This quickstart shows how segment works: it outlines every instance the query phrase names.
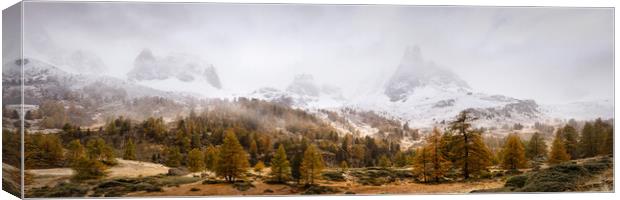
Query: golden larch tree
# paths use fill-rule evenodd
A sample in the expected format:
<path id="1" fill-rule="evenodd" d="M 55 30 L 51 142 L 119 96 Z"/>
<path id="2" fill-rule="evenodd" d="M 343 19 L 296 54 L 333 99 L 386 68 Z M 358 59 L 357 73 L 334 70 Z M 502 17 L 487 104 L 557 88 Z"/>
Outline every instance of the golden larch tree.
<path id="1" fill-rule="evenodd" d="M 565 148 L 564 139 L 561 133 L 562 132 L 557 132 L 553 142 L 552 145 L 549 157 L 547 161 L 550 164 L 557 164 L 566 161 L 570 160 L 570 156 L 567 152 Z"/>
<path id="2" fill-rule="evenodd" d="M 527 165 L 527 161 L 525 155 L 525 150 L 524 146 L 521 141 L 520 138 L 517 134 L 511 134 L 507 136 L 506 141 L 500 153 L 501 160 L 501 164 L 502 168 L 512 170 L 516 170 L 521 168 L 525 168 Z"/>
<path id="3" fill-rule="evenodd" d="M 305 183 L 310 185 L 314 184 L 315 180 L 319 178 L 322 171 L 324 167 L 324 162 L 320 150 L 313 144 L 308 147 L 304 153 L 304 156 L 300 168 L 301 176 Z"/>
<path id="4" fill-rule="evenodd" d="M 247 154 L 244 150 L 242 146 L 239 142 L 234 132 L 230 129 L 226 131 L 226 135 L 220 148 L 219 158 L 218 160 L 216 174 L 219 176 L 224 177 L 227 182 L 233 182 L 242 176 L 246 172 L 250 165 L 249 164 Z"/>
<path id="5" fill-rule="evenodd" d="M 289 162 L 287 158 L 286 152 L 284 146 L 280 144 L 276 153 L 272 159 L 271 160 L 271 170 L 270 174 L 272 178 L 273 179 L 279 182 L 283 182 L 289 179 L 291 175 L 291 170 Z"/>

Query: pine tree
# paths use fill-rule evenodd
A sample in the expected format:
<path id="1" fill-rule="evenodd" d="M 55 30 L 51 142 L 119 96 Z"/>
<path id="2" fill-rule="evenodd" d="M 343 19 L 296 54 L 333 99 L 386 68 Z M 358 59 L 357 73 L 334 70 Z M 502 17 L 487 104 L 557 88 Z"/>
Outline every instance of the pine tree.
<path id="1" fill-rule="evenodd" d="M 342 162 L 341 160 L 340 167 L 341 172 L 344 172 L 349 168 L 347 162 L 343 160 Z"/>
<path id="2" fill-rule="evenodd" d="M 613 155 L 614 145 L 614 135 L 613 128 L 611 127 L 607 129 L 605 133 L 604 148 L 603 146 L 602 153 L 604 154 L 608 154 Z"/>
<path id="3" fill-rule="evenodd" d="M 582 132 L 581 138 L 580 139 L 579 144 L 581 151 L 581 155 L 584 157 L 591 157 L 597 155 L 599 151 L 599 144 L 596 137 L 595 129 L 592 123 L 587 122 L 584 126 Z"/>
<path id="4" fill-rule="evenodd" d="M 178 167 L 182 164 L 181 163 L 182 156 L 178 147 L 176 146 L 172 146 L 174 147 L 169 147 L 167 151 L 166 152 L 166 160 L 165 164 L 170 167 Z"/>
<path id="5" fill-rule="evenodd" d="M 606 143 L 607 133 L 612 127 L 608 124 L 604 122 L 603 122 L 601 118 L 597 118 L 593 124 L 595 142 L 598 144 L 597 153 L 597 155 L 604 154 L 606 154 L 606 149 L 605 145 Z"/>
<path id="6" fill-rule="evenodd" d="M 516 170 L 520 168 L 525 168 L 527 163 L 524 147 L 518 135 L 514 134 L 510 134 L 506 139 L 506 141 L 500 153 L 502 162 L 501 161 L 501 166 L 505 169 L 512 170 Z"/>
<path id="7" fill-rule="evenodd" d="M 467 179 L 473 174 L 479 173 L 487 168 L 490 163 L 492 155 L 486 144 L 484 144 L 481 134 L 472 128 L 470 122 L 477 119 L 469 115 L 468 111 L 462 111 L 453 122 L 450 123 L 450 129 L 455 133 L 450 141 L 450 145 L 453 145 L 450 150 L 455 159 L 454 164 L 462 170 L 464 178 Z"/>
<path id="8" fill-rule="evenodd" d="M 536 132 L 531 137 L 526 147 L 526 154 L 527 158 L 534 161 L 538 161 L 543 160 L 546 158 L 547 154 L 547 146 L 544 140 L 544 139 L 540 133 Z"/>
<path id="9" fill-rule="evenodd" d="M 251 164 L 255 164 L 258 160 L 258 149 L 257 145 L 256 140 L 252 139 L 250 145 L 249 150 L 250 158 L 250 162 Z"/>
<path id="10" fill-rule="evenodd" d="M 86 146 L 88 158 L 91 159 L 97 160 L 107 165 L 113 165 L 117 164 L 113 148 L 107 145 L 105 141 L 101 138 L 95 138 L 97 139 L 92 139 L 88 141 Z"/>
<path id="11" fill-rule="evenodd" d="M 125 150 L 124 149 L 123 159 L 128 160 L 135 160 L 136 158 L 135 151 L 136 153 L 136 147 L 132 139 L 129 139 L 127 143 L 124 148 Z"/>
<path id="12" fill-rule="evenodd" d="M 428 182 L 430 178 L 431 174 L 431 159 L 430 152 L 431 154 L 431 149 L 426 146 L 425 147 L 421 147 L 415 150 L 416 154 L 413 160 L 413 172 L 418 176 L 422 176 L 422 181 L 424 182 Z"/>
<path id="13" fill-rule="evenodd" d="M 324 166 L 323 158 L 320 152 L 315 145 L 311 145 L 305 150 L 303 160 L 300 167 L 301 176 L 305 183 L 310 185 L 314 184 L 314 181 L 319 178 Z"/>
<path id="14" fill-rule="evenodd" d="M 204 170 L 205 168 L 204 156 L 203 152 L 199 149 L 198 148 L 194 148 L 188 153 L 187 158 L 187 165 L 188 167 L 191 172 L 198 172 Z"/>
<path id="15" fill-rule="evenodd" d="M 390 160 L 386 155 L 382 155 L 379 159 L 378 163 L 379 167 L 386 168 L 391 167 L 391 165 L 392 165 Z"/>
<path id="16" fill-rule="evenodd" d="M 216 173 L 220 176 L 225 178 L 229 182 L 233 182 L 244 174 L 250 166 L 248 161 L 247 154 L 244 150 L 242 146 L 239 142 L 234 132 L 230 128 L 227 132 L 220 150 Z"/>
<path id="17" fill-rule="evenodd" d="M 76 164 L 77 161 L 86 157 L 85 149 L 78 139 L 75 139 L 68 144 L 67 149 L 68 151 L 66 156 L 67 162 L 68 160 L 71 166 L 75 164 Z"/>
<path id="18" fill-rule="evenodd" d="M 205 164 L 206 169 L 207 169 L 210 171 L 215 172 L 217 168 L 216 169 L 219 158 L 219 148 L 218 148 L 211 145 L 206 149 L 204 158 Z"/>
<path id="19" fill-rule="evenodd" d="M 107 168 L 107 166 L 101 162 L 99 160 L 85 157 L 82 157 L 77 160 L 72 166 L 72 168 L 75 172 L 72 179 L 76 180 L 99 179 L 105 177 Z"/>
<path id="20" fill-rule="evenodd" d="M 291 169 L 287 157 L 284 146 L 280 144 L 276 153 L 274 156 L 271 160 L 271 172 L 270 174 L 272 178 L 273 179 L 281 183 L 282 182 L 286 181 L 291 175 Z"/>
<path id="21" fill-rule="evenodd" d="M 552 144 L 551 151 L 549 157 L 547 161 L 550 164 L 557 164 L 566 161 L 570 160 L 570 156 L 566 151 L 564 141 L 564 139 L 561 132 L 556 132 L 556 135 Z"/>
<path id="22" fill-rule="evenodd" d="M 404 167 L 408 165 L 409 165 L 409 159 L 408 155 L 400 151 L 398 151 L 394 156 L 394 163 L 396 167 Z"/>
<path id="23" fill-rule="evenodd" d="M 576 159 L 579 157 L 578 144 L 578 138 L 579 136 L 576 129 L 574 127 L 567 125 L 566 125 L 560 130 L 562 130 L 562 134 L 564 138 L 565 149 L 572 159 Z"/>
<path id="24" fill-rule="evenodd" d="M 432 134 L 427 138 L 426 143 L 427 143 L 426 148 L 428 149 L 428 153 L 430 158 L 430 178 L 434 180 L 435 182 L 439 182 L 440 178 L 442 178 L 450 167 L 450 162 L 445 158 L 441 152 L 441 137 L 442 135 L 438 128 L 434 128 Z"/>
<path id="25" fill-rule="evenodd" d="M 265 167 L 265 165 L 263 161 L 258 161 L 256 165 L 255 165 L 253 169 L 254 171 L 255 172 L 260 176 Z"/>
<path id="26" fill-rule="evenodd" d="M 26 168 L 40 168 L 61 167 L 64 163 L 64 157 L 62 143 L 57 135 L 53 134 L 24 134 L 24 141 L 25 145 L 24 160 Z"/>

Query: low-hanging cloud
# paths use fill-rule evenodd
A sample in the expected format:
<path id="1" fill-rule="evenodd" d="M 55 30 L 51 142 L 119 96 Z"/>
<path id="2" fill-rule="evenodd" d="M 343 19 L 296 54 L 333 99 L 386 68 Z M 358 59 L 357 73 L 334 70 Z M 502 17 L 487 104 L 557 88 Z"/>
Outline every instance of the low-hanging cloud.
<path id="1" fill-rule="evenodd" d="M 312 74 L 318 82 L 340 86 L 346 95 L 359 91 L 360 87 L 379 87 L 395 70 L 407 46 L 416 45 L 420 47 L 424 58 L 453 71 L 478 91 L 530 99 L 548 103 L 596 99 L 613 99 L 614 64 L 613 55 L 613 8 L 496 7 L 443 6 L 349 5 L 253 4 L 189 3 L 180 4 L 163 3 L 85 3 L 25 2 L 25 31 L 26 55 L 45 57 L 63 50 L 85 50 L 98 55 L 107 66 L 109 75 L 124 78 L 132 68 L 135 57 L 146 47 L 158 54 L 183 53 L 196 55 L 216 66 L 224 87 L 245 93 L 261 86 L 280 86 L 288 84 L 296 74 Z"/>

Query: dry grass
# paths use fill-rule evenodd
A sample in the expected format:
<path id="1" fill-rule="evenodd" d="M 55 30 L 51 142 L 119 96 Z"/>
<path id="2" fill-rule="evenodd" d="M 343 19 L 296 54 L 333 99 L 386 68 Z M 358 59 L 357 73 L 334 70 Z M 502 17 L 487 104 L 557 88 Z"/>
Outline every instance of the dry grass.
<path id="1" fill-rule="evenodd" d="M 150 176 L 167 173 L 169 168 L 160 164 L 145 162 L 118 159 L 118 165 L 114 166 L 109 169 L 107 178 L 116 178 L 125 177 L 132 178 L 142 176 Z M 37 169 L 25 170 L 29 173 L 33 175 L 33 179 L 32 183 L 26 185 L 26 189 L 48 186 L 52 187 L 59 183 L 69 179 L 73 174 L 73 170 L 69 168 L 54 168 L 50 169 Z"/>
<path id="2" fill-rule="evenodd" d="M 408 182 L 397 182 L 390 184 L 379 186 L 370 186 L 357 184 L 350 182 L 328 182 L 322 181 L 319 185 L 335 187 L 341 190 L 343 195 L 346 192 L 352 192 L 356 194 L 372 195 L 383 194 L 425 194 L 440 193 L 444 194 L 459 193 L 468 193 L 473 190 L 483 189 L 498 188 L 503 186 L 504 182 L 500 180 L 485 180 L 477 182 L 463 182 L 436 184 L 424 184 Z M 127 196 L 240 196 L 249 195 L 253 196 L 262 195 L 299 195 L 302 191 L 288 185 L 276 184 L 271 185 L 256 181 L 252 183 L 256 186 L 246 191 L 240 191 L 232 187 L 232 184 L 210 184 L 204 185 L 199 182 L 182 185 L 178 187 L 165 187 L 163 192 L 139 192 L 130 194 Z M 268 189 L 273 191 L 273 193 L 264 192 Z M 199 191 L 190 191 L 195 188 Z"/>
<path id="3" fill-rule="evenodd" d="M 502 187 L 505 182 L 501 180 L 498 179 L 494 180 L 485 180 L 473 182 L 459 182 L 435 184 L 425 184 L 419 183 L 398 181 L 390 184 L 378 186 L 362 185 L 349 182 L 334 184 L 321 184 L 323 185 L 339 187 L 345 191 L 352 192 L 356 194 L 370 194 L 368 195 L 377 194 L 422 194 L 441 193 L 445 194 L 456 193 L 468 193 L 473 190 L 495 188 Z"/>
<path id="4" fill-rule="evenodd" d="M 286 185 L 276 184 L 267 184 L 260 182 L 253 182 L 254 187 L 251 188 L 245 191 L 240 191 L 232 187 L 232 185 L 224 183 L 220 184 L 207 184 L 205 185 L 200 182 L 185 184 L 178 187 L 165 187 L 163 192 L 140 192 L 132 193 L 126 196 L 136 196 L 134 197 L 143 196 L 237 196 L 250 195 L 254 196 L 259 195 L 285 195 L 296 194 L 300 193 L 296 189 Z M 272 190 L 273 193 L 265 192 L 266 189 Z M 197 191 L 191 191 L 193 187 L 199 190 Z"/>

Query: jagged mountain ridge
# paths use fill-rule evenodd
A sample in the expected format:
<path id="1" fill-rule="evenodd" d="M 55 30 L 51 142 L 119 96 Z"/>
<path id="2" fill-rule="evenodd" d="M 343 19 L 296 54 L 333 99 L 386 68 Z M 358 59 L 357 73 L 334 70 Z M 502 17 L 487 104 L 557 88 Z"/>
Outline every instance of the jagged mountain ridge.
<path id="1" fill-rule="evenodd" d="M 188 103 L 193 101 L 197 98 L 191 94 L 176 92 L 163 91 L 144 86 L 120 79 L 103 75 L 79 74 L 67 72 L 49 63 L 35 59 L 27 58 L 9 62 L 3 64 L 3 104 L 19 104 L 21 100 L 18 95 L 21 91 L 21 66 L 23 62 L 24 84 L 24 103 L 31 105 L 41 105 L 47 101 L 63 102 L 65 106 L 71 105 L 85 113 L 83 116 L 99 122 L 106 116 L 117 116 L 121 115 L 139 118 L 143 118 L 148 115 L 172 117 L 186 111 Z"/>
<path id="2" fill-rule="evenodd" d="M 155 81 L 171 79 L 175 79 L 182 82 L 191 83 L 198 83 L 195 85 L 206 88 L 213 88 L 215 90 L 219 90 L 223 88 L 218 74 L 214 66 L 197 57 L 186 54 L 174 54 L 162 57 L 157 57 L 148 49 L 143 49 L 135 59 L 133 64 L 134 68 L 126 74 L 129 80 L 138 81 Z"/>
<path id="3" fill-rule="evenodd" d="M 492 95 L 476 92 L 463 80 L 457 75 L 433 62 L 425 60 L 419 47 L 414 46 L 407 48 L 398 67 L 395 72 L 386 82 L 385 86 L 352 101 L 349 106 L 359 109 L 382 111 L 398 117 L 414 126 L 421 127 L 431 127 L 451 119 L 463 110 L 467 110 L 479 118 L 478 125 L 490 125 L 500 123 L 531 123 L 547 118 L 546 114 L 542 112 L 539 105 L 533 100 L 525 100 L 508 97 L 501 95 Z"/>
<path id="4" fill-rule="evenodd" d="M 313 76 L 309 74 L 300 74 L 295 76 L 291 83 L 286 86 L 284 90 L 271 87 L 263 87 L 258 89 L 247 95 L 247 96 L 260 99 L 282 103 L 292 106 L 306 108 L 339 108 L 347 101 L 343 96 L 341 89 L 337 87 L 329 85 L 319 85 L 315 80 Z"/>
<path id="5" fill-rule="evenodd" d="M 423 59 L 421 51 L 417 45 L 406 49 L 400 64 L 395 72 L 386 84 L 384 94 L 389 97 L 391 102 L 400 101 L 406 101 L 408 96 L 415 92 L 415 89 L 427 85 L 435 85 L 446 88 L 454 88 L 458 91 L 470 91 L 471 89 L 469 85 L 455 74 L 448 70 L 443 68 L 432 62 L 429 62 Z"/>
<path id="6" fill-rule="evenodd" d="M 400 63 L 392 76 L 390 76 L 383 87 L 367 90 L 364 94 L 351 98 L 336 98 L 332 96 L 323 94 L 323 89 L 308 75 L 298 75 L 285 91 L 274 88 L 262 88 L 247 96 L 284 103 L 305 108 L 326 108 L 336 112 L 342 108 L 347 108 L 362 111 L 374 111 L 389 118 L 395 117 L 404 122 L 408 122 L 413 127 L 432 127 L 453 119 L 460 111 L 467 110 L 478 118 L 476 125 L 483 126 L 492 126 L 511 125 L 515 123 L 530 124 L 558 119 L 591 119 L 597 117 L 613 117 L 613 104 L 608 101 L 575 103 L 563 105 L 541 105 L 531 99 L 519 99 L 501 95 L 493 95 L 477 92 L 456 74 L 431 61 L 424 60 L 420 47 L 408 47 L 405 52 Z"/>
<path id="7" fill-rule="evenodd" d="M 412 46 L 406 50 L 401 62 L 396 71 L 385 83 L 384 87 L 357 98 L 345 98 L 338 87 L 318 84 L 312 75 L 304 74 L 297 75 L 289 84 L 281 89 L 265 87 L 260 88 L 251 93 L 232 96 L 219 93 L 207 97 L 214 98 L 248 97 L 267 100 L 309 110 L 316 109 L 329 109 L 335 111 L 345 108 L 363 111 L 373 111 L 388 118 L 395 118 L 403 122 L 408 122 L 411 127 L 431 127 L 451 119 L 462 110 L 468 110 L 479 118 L 479 125 L 488 126 L 497 126 L 501 124 L 530 123 L 556 118 L 580 118 L 585 110 L 594 110 L 585 117 L 613 117 L 613 104 L 605 101 L 594 104 L 586 102 L 567 105 L 539 105 L 533 100 L 526 100 L 497 95 L 490 95 L 477 92 L 455 74 L 430 61 L 424 60 L 420 49 Z M 3 81 L 5 81 L 5 91 L 11 93 L 18 92 L 12 85 L 19 73 L 19 62 L 24 62 L 26 67 L 26 103 L 38 104 L 38 100 L 46 98 L 58 99 L 60 95 L 68 91 L 82 93 L 81 98 L 116 99 L 132 99 L 151 96 L 158 96 L 184 103 L 188 95 L 177 92 L 164 92 L 167 90 L 155 89 L 143 81 L 135 81 L 136 77 L 129 81 L 103 76 L 97 76 L 90 74 L 76 74 L 61 70 L 50 64 L 34 59 L 27 59 L 4 64 Z M 184 79 L 181 73 L 181 78 L 163 74 L 159 68 L 142 76 L 156 81 L 161 78 L 179 80 Z M 143 51 L 135 60 L 147 66 L 157 61 L 150 51 Z M 196 88 L 195 82 L 191 81 L 186 83 Z M 205 98 L 201 95 L 193 97 Z M 214 72 L 206 74 L 218 74 Z"/>

